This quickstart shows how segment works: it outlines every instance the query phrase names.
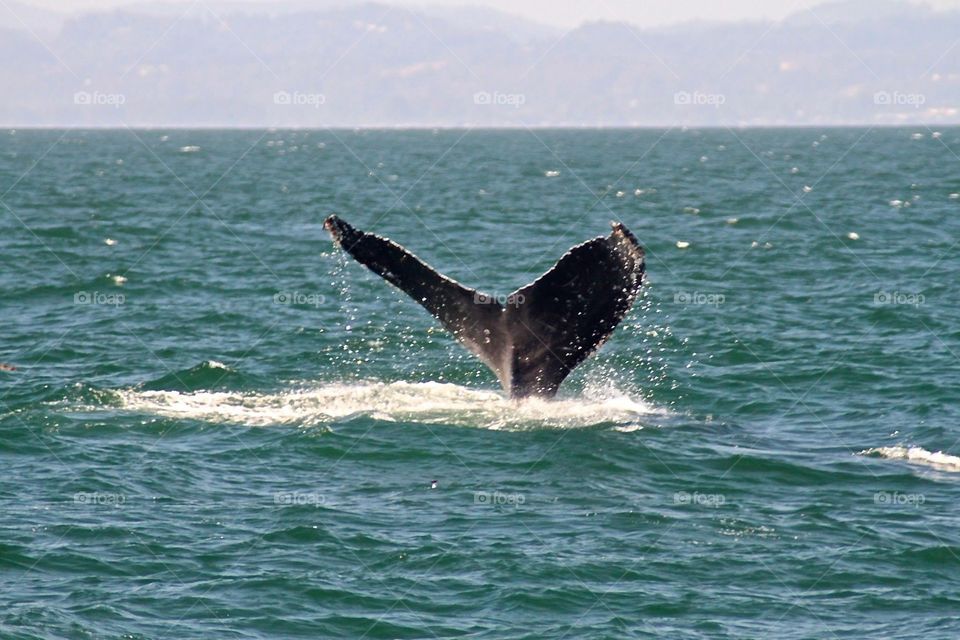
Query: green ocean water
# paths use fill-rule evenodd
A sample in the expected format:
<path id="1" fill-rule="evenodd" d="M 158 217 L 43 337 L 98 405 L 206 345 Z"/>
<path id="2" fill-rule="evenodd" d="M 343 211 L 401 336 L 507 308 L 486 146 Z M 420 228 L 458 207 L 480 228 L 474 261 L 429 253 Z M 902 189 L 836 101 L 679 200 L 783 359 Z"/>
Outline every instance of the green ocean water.
<path id="1" fill-rule="evenodd" d="M 0 638 L 955 638 L 960 632 L 960 457 L 960 263 L 960 129 L 405 131 L 3 131 L 0 138 L 0 361 L 16 368 L 0 376 Z M 321 223 L 331 213 L 401 243 L 453 279 L 504 295 L 546 271 L 568 248 L 624 222 L 647 248 L 648 287 L 633 311 L 606 346 L 567 380 L 557 401 L 516 403 L 504 399 L 491 372 L 457 345 L 420 307 L 335 249 Z"/>

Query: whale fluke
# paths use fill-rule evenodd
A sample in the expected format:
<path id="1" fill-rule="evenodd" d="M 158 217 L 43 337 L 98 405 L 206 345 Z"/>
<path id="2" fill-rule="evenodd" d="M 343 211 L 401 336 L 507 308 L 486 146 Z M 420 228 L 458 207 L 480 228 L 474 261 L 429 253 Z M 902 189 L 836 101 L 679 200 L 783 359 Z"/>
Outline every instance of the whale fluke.
<path id="1" fill-rule="evenodd" d="M 598 237 L 573 247 L 548 271 L 532 283 L 507 296 L 504 304 L 493 296 L 468 288 L 436 271 L 404 248 L 388 239 L 358 230 L 336 216 L 331 216 L 323 223 L 336 242 L 356 260 L 406 293 L 439 320 L 441 324 L 495 373 L 505 391 L 514 398 L 531 396 L 552 397 L 568 374 L 602 345 L 630 309 L 641 288 L 645 266 L 643 250 L 631 232 L 622 224 L 612 223 L 611 235 Z"/>

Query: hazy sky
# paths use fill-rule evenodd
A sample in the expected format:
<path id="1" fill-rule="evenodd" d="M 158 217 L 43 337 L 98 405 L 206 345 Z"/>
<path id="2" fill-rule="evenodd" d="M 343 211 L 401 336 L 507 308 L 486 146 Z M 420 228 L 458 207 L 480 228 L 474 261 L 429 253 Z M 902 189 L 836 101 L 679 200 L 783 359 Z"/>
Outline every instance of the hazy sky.
<path id="1" fill-rule="evenodd" d="M 643 26 L 654 26 L 699 19 L 714 20 L 779 19 L 799 10 L 824 3 L 824 0 L 703 0 L 435 0 L 379 0 L 409 6 L 439 5 L 443 6 L 476 5 L 486 6 L 554 25 L 566 27 L 575 26 L 587 20 L 603 19 L 628 21 Z M 68 11 L 91 8 L 106 8 L 141 3 L 145 0 L 19 0 L 25 4 Z M 926 4 L 939 8 L 960 8 L 960 0 L 927 0 Z M 317 0 L 313 5 L 319 7 L 340 4 L 360 3 L 360 0 Z M 285 0 L 238 0 L 266 6 Z M 151 2 L 182 2 L 191 0 L 146 0 Z"/>

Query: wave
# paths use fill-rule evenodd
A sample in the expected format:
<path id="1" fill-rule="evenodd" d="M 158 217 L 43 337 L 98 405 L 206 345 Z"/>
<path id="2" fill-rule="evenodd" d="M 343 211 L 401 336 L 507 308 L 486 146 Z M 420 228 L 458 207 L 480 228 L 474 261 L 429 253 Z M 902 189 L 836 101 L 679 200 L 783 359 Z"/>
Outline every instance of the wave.
<path id="1" fill-rule="evenodd" d="M 363 416 L 384 421 L 471 426 L 488 429 L 571 428 L 611 424 L 626 432 L 642 428 L 641 418 L 667 413 L 647 403 L 617 392 L 582 397 L 547 400 L 536 399 L 512 400 L 495 391 L 473 389 L 453 384 L 393 382 L 363 382 L 359 383 L 334 383 L 270 393 L 222 391 L 183 391 L 130 389 L 116 391 L 121 410 L 173 418 L 261 426 L 292 424 L 319 425 Z"/>
<path id="2" fill-rule="evenodd" d="M 860 452 L 860 455 L 864 455 L 889 459 L 904 460 L 913 463 L 925 465 L 943 471 L 960 472 L 960 456 L 949 455 L 942 452 L 932 452 L 917 446 L 893 446 L 873 448 Z"/>
<path id="3" fill-rule="evenodd" d="M 249 378 L 226 365 L 215 360 L 207 360 L 191 368 L 178 371 L 173 371 L 155 380 L 150 381 L 143 385 L 144 389 L 157 391 L 174 390 L 181 392 L 191 392 L 214 387 L 221 389 L 236 389 L 250 382 Z"/>

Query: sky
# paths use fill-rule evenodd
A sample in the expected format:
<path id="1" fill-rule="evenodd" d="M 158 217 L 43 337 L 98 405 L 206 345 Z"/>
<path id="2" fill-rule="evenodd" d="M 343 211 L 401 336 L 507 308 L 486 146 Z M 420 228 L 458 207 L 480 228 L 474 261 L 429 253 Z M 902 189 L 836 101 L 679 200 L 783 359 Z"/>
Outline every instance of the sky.
<path id="1" fill-rule="evenodd" d="M 800 10 L 823 4 L 824 0 L 712 0 L 521 0 L 428 0 L 377 0 L 413 7 L 435 5 L 450 7 L 466 5 L 485 6 L 556 26 L 570 28 L 587 21 L 600 19 L 624 21 L 645 27 L 660 26 L 695 20 L 730 21 L 769 19 L 778 20 Z M 110 8 L 141 3 L 145 0 L 20 0 L 25 4 L 64 11 Z M 960 9 L 960 0 L 926 0 L 925 4 L 941 9 Z M 355 4 L 365 0 L 317 0 L 313 5 Z M 264 6 L 284 2 L 284 0 L 239 0 Z M 191 0 L 148 0 L 152 2 L 182 2 Z"/>

